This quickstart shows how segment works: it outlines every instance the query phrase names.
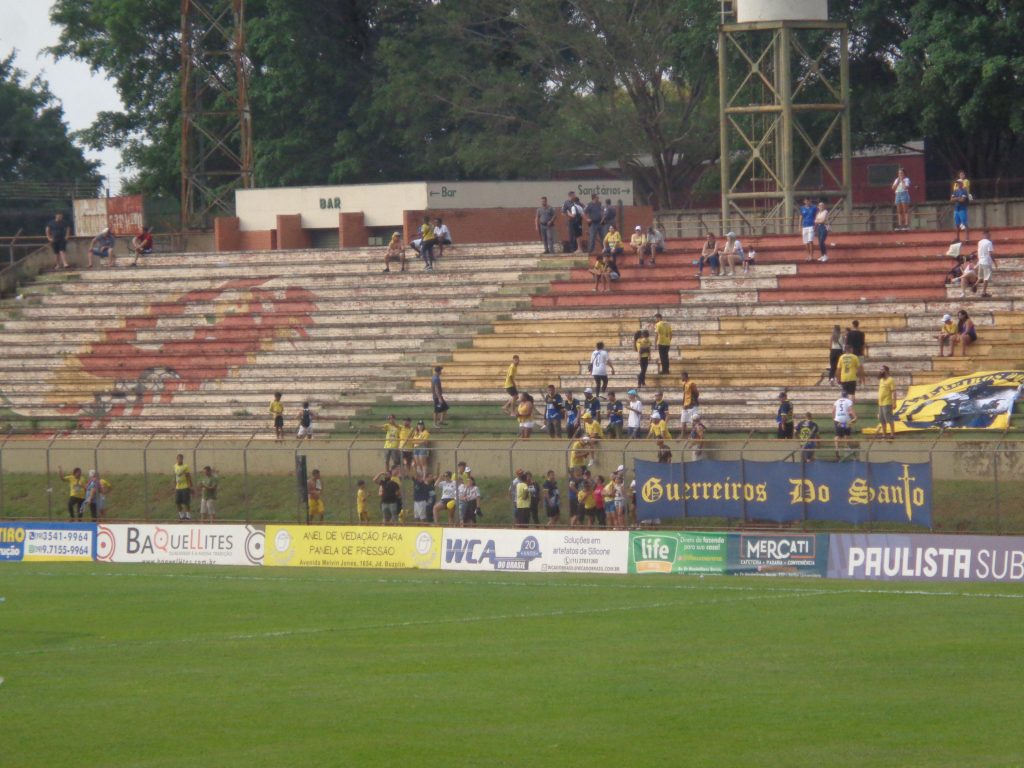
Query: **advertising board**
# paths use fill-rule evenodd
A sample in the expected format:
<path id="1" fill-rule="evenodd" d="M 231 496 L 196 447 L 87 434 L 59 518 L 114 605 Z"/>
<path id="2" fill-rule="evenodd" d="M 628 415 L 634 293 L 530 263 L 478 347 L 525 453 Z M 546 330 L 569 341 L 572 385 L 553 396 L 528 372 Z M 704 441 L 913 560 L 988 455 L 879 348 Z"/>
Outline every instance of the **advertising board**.
<path id="1" fill-rule="evenodd" d="M 673 531 L 631 532 L 630 537 L 628 573 L 722 574 L 726 572 L 728 551 L 728 534 Z"/>
<path id="2" fill-rule="evenodd" d="M 0 561 L 91 561 L 95 555 L 96 525 L 92 523 L 7 523 L 0 523 Z"/>
<path id="3" fill-rule="evenodd" d="M 862 579 L 869 580 L 964 581 L 1024 583 L 1024 537 L 1012 537 L 914 534 L 832 534 L 830 538 L 827 574 L 829 578 Z"/>
<path id="4" fill-rule="evenodd" d="M 102 524 L 98 526 L 96 541 L 96 559 L 103 562 L 122 563 L 167 563 L 221 565 L 262 565 L 264 551 L 264 531 L 262 526 L 173 524 Z"/>
<path id="5" fill-rule="evenodd" d="M 411 568 L 436 569 L 440 566 L 440 548 L 441 530 L 436 528 L 406 527 L 268 525 L 266 525 L 267 549 L 263 564 L 267 566 L 329 567 L 336 568 L 401 569 Z"/>
<path id="6" fill-rule="evenodd" d="M 526 572 L 537 573 L 565 572 L 582 573 L 627 573 L 627 561 L 629 534 L 624 531 L 549 531 L 545 530 L 466 528 L 444 528 L 441 568 L 445 570 Z"/>
<path id="7" fill-rule="evenodd" d="M 827 571 L 829 534 L 807 534 L 801 533 L 785 534 L 741 533 L 729 535 L 727 571 L 732 574 L 741 575 L 799 576 L 825 577 Z"/>

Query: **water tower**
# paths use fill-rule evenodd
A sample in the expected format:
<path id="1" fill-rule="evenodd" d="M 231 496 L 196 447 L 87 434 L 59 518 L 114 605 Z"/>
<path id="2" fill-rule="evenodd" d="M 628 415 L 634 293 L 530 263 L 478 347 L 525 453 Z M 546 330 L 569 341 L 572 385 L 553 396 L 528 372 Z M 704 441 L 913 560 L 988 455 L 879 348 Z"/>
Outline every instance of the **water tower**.
<path id="1" fill-rule="evenodd" d="M 841 220 L 852 213 L 848 33 L 846 23 L 829 21 L 826 0 L 723 0 L 719 42 L 722 227 L 758 233 L 793 231 L 794 214 L 802 198 L 825 199 Z"/>

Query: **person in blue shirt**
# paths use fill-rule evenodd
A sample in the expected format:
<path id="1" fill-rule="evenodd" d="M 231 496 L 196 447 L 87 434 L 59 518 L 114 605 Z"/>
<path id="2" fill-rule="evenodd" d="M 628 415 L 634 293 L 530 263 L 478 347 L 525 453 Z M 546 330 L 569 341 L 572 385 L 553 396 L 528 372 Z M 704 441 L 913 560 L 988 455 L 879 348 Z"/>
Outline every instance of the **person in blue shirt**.
<path id="1" fill-rule="evenodd" d="M 563 409 L 566 419 L 566 437 L 571 438 L 575 437 L 580 426 L 580 422 L 581 404 L 574 397 L 572 393 L 567 391 L 564 397 L 563 404 Z"/>
<path id="2" fill-rule="evenodd" d="M 953 191 L 950 199 L 954 206 L 954 225 L 956 232 L 956 241 L 960 243 L 962 231 L 964 241 L 969 241 L 968 210 L 968 205 L 970 198 L 969 193 L 959 179 L 955 182 Z"/>
<path id="3" fill-rule="evenodd" d="M 557 393 L 554 384 L 549 384 L 544 398 L 545 404 L 545 422 L 546 428 L 551 438 L 562 437 L 562 422 L 564 418 L 564 401 L 561 395 Z"/>
<path id="4" fill-rule="evenodd" d="M 805 198 L 799 209 L 799 214 L 801 222 L 801 228 L 802 240 L 807 252 L 807 261 L 813 261 L 814 257 L 813 253 L 814 249 L 815 231 L 815 217 L 817 213 L 817 207 L 812 204 L 810 198 Z"/>
<path id="5" fill-rule="evenodd" d="M 607 391 L 607 395 L 608 401 L 606 405 L 606 411 L 608 418 L 607 431 L 608 437 L 618 438 L 622 437 L 624 424 L 623 417 L 623 403 L 617 399 L 614 391 Z"/>
<path id="6" fill-rule="evenodd" d="M 601 406 L 600 399 L 594 394 L 592 389 L 588 387 L 584 391 L 584 401 L 582 405 L 583 409 L 589 412 L 594 419 L 599 419 Z"/>
<path id="7" fill-rule="evenodd" d="M 651 406 L 652 410 L 652 414 L 656 412 L 666 424 L 668 423 L 669 405 L 668 401 L 664 399 L 663 392 L 658 391 L 655 396 L 655 399 Z"/>

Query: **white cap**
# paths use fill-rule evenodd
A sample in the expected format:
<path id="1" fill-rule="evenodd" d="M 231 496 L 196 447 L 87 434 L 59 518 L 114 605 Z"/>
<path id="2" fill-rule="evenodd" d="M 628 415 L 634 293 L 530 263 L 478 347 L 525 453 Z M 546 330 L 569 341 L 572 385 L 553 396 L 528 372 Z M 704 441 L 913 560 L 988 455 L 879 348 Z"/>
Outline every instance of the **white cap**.
<path id="1" fill-rule="evenodd" d="M 638 225 L 635 227 L 635 231 L 642 231 L 642 227 Z"/>
<path id="2" fill-rule="evenodd" d="M 732 238 L 736 237 L 736 236 L 735 232 L 731 231 L 726 234 L 727 239 L 728 238 Z"/>
<path id="3" fill-rule="evenodd" d="M 616 470 L 616 472 L 624 472 L 625 470 L 625 466 L 620 464 Z"/>
<path id="4" fill-rule="evenodd" d="M 464 470 L 465 473 L 471 473 L 472 469 L 468 466 L 466 466 Z"/>
<path id="5" fill-rule="evenodd" d="M 95 469 L 90 469 L 88 473 L 89 478 L 90 477 L 95 477 L 97 473 Z"/>
<path id="6" fill-rule="evenodd" d="M 588 436 L 585 436 L 581 438 L 583 442 L 588 442 L 592 439 Z"/>
<path id="7" fill-rule="evenodd" d="M 951 314 L 947 313 L 948 314 L 944 314 L 942 318 L 943 322 L 949 322 L 953 319 L 952 318 Z"/>
<path id="8" fill-rule="evenodd" d="M 593 392 L 592 388 L 588 387 L 584 389 L 584 394 L 592 394 Z"/>

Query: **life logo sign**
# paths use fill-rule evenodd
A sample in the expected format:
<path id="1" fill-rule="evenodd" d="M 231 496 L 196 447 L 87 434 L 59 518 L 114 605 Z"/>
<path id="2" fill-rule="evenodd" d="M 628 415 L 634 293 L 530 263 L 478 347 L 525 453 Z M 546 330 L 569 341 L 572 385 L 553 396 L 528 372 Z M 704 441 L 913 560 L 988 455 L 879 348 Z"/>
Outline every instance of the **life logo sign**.
<path id="1" fill-rule="evenodd" d="M 538 537 L 531 535 L 524 536 L 520 533 L 500 531 L 486 531 L 486 535 L 477 538 L 465 535 L 465 531 L 459 529 L 445 530 L 442 568 L 450 570 L 485 570 L 523 572 L 529 571 L 531 564 L 543 557 Z"/>
<path id="2" fill-rule="evenodd" d="M 237 525 L 165 525 L 145 524 L 131 525 L 111 524 L 98 526 L 96 545 L 96 559 L 105 562 L 124 563 L 170 563 L 228 565 L 263 565 L 265 546 L 265 533 L 262 526 Z"/>
<path id="3" fill-rule="evenodd" d="M 676 536 L 643 535 L 637 534 L 632 539 L 632 553 L 636 573 L 671 573 L 676 562 L 679 541 Z"/>

